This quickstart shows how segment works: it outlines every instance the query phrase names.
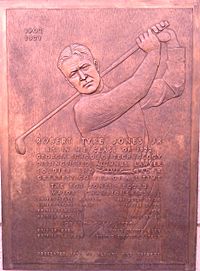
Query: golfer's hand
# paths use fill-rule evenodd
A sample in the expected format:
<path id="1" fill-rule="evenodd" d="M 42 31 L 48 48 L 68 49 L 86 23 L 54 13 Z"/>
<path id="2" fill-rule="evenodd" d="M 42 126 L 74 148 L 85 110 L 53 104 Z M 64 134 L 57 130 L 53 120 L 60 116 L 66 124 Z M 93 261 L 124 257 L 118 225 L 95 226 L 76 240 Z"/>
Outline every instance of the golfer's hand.
<path id="1" fill-rule="evenodd" d="M 168 21 L 161 21 L 161 22 L 156 24 L 151 27 L 151 29 L 155 34 L 159 34 L 161 32 L 165 29 L 168 29 L 166 27 L 170 26 L 169 25 Z"/>
<path id="2" fill-rule="evenodd" d="M 176 34 L 174 30 L 170 29 L 167 29 L 167 32 L 170 36 L 170 38 L 167 42 L 168 48 L 175 48 L 180 47 L 180 45 Z"/>
<path id="3" fill-rule="evenodd" d="M 162 42 L 167 42 L 168 46 L 168 48 L 180 47 L 177 37 L 177 36 L 174 30 L 173 29 L 165 28 L 170 24 L 166 21 L 163 21 L 155 25 L 151 28 L 154 33 L 157 34 L 158 39 Z"/>
<path id="4" fill-rule="evenodd" d="M 138 37 L 136 40 L 137 45 L 144 51 L 148 53 L 155 50 L 160 50 L 160 42 L 158 38 L 157 38 L 155 34 L 153 34 L 151 29 L 148 29 L 148 32 L 146 32 Z"/>

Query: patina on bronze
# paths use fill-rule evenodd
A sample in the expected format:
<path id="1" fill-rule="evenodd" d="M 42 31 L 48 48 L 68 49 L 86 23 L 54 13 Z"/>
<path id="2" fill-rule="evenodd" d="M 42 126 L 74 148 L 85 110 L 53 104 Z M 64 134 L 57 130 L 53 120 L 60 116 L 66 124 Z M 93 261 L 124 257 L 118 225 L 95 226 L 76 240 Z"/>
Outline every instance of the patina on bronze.
<path id="1" fill-rule="evenodd" d="M 1 54 L 6 68 L 1 80 L 2 86 L 6 86 L 2 111 L 8 112 L 3 121 L 3 151 L 4 269 L 26 269 L 103 270 L 107 269 L 122 270 L 195 270 L 195 238 L 197 166 L 197 87 L 200 83 L 195 70 L 200 66 L 199 54 L 195 53 L 200 46 L 196 33 L 197 29 L 198 5 L 191 1 L 187 1 L 181 6 L 175 1 L 171 5 L 150 3 L 144 10 L 142 1 L 122 7 L 120 2 L 101 3 L 94 1 L 93 6 L 81 5 L 74 3 L 45 5 L 50 9 L 40 8 L 36 3 L 33 10 L 28 7 L 9 9 L 2 5 L 2 17 L 6 23 L 6 40 L 2 41 Z"/>

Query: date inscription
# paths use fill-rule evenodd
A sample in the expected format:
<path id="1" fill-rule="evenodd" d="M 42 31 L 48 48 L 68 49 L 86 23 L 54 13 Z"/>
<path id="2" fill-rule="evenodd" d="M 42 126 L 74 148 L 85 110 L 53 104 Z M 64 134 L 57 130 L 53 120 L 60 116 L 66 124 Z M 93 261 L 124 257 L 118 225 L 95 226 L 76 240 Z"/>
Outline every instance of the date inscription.
<path id="1" fill-rule="evenodd" d="M 28 27 L 30 28 L 25 28 L 24 31 L 24 40 L 27 41 L 41 41 L 42 39 L 43 34 L 44 32 L 43 28 L 39 27 Z"/>

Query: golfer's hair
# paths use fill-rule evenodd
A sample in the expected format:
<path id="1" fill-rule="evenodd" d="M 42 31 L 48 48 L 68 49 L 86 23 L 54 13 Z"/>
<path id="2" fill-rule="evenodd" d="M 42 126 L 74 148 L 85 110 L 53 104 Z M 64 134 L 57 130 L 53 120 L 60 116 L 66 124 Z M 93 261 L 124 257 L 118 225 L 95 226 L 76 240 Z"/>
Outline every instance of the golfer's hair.
<path id="1" fill-rule="evenodd" d="M 79 55 L 81 57 L 85 57 L 91 60 L 93 60 L 93 57 L 91 52 L 86 46 L 76 43 L 74 44 L 72 44 L 66 47 L 62 50 L 58 59 L 58 63 L 57 64 L 58 68 L 62 71 L 62 66 L 65 61 L 70 58 L 74 55 Z"/>

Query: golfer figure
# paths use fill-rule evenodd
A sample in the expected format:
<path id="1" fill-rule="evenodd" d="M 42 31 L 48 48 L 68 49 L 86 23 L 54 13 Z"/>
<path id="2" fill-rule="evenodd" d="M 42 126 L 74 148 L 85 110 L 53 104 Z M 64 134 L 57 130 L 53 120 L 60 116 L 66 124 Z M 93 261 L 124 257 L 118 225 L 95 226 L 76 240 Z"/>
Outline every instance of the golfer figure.
<path id="1" fill-rule="evenodd" d="M 137 45 L 147 54 L 137 71 L 127 80 L 112 89 L 106 87 L 99 73 L 99 64 L 87 47 L 79 44 L 73 44 L 65 48 L 61 53 L 58 62 L 58 66 L 66 78 L 69 84 L 77 90 L 81 94 L 80 99 L 74 107 L 75 117 L 76 122 L 81 134 L 85 137 L 89 135 L 102 134 L 108 135 L 115 132 L 116 128 L 120 136 L 140 136 L 144 137 L 146 133 L 146 128 L 144 124 L 144 115 L 142 111 L 152 107 L 158 106 L 170 99 L 180 96 L 184 90 L 185 76 L 185 59 L 184 48 L 181 48 L 174 31 L 167 29 L 163 31 L 169 33 L 170 39 L 167 43 L 167 56 L 165 72 L 159 72 L 159 66 L 161 62 L 161 43 L 157 36 L 151 31 L 158 32 L 163 29 L 162 24 L 158 24 L 136 39 Z"/>
<path id="2" fill-rule="evenodd" d="M 185 49 L 180 47 L 175 31 L 167 29 L 163 30 L 165 26 L 163 22 L 157 24 L 136 39 L 137 46 L 145 52 L 145 56 L 142 62 L 134 74 L 130 78 L 110 90 L 104 83 L 99 72 L 99 64 L 90 51 L 86 46 L 78 44 L 72 44 L 65 48 L 61 53 L 58 60 L 58 67 L 64 75 L 68 83 L 73 87 L 81 94 L 79 100 L 74 107 L 75 121 L 80 132 L 83 137 L 105 137 L 107 141 L 113 142 L 113 138 L 126 137 L 142 138 L 143 142 L 149 139 L 144 118 L 144 111 L 152 107 L 157 107 L 169 100 L 178 97 L 183 93 L 185 82 Z M 158 194 L 158 184 L 153 180 L 149 180 L 147 186 L 143 192 L 143 197 L 134 194 L 134 189 L 138 184 L 133 175 L 133 172 L 123 172 L 123 167 L 118 159 L 118 166 L 116 166 L 116 159 L 113 163 L 120 171 L 109 172 L 109 160 L 113 157 L 109 153 L 107 161 L 100 165 L 98 163 L 101 159 L 94 162 L 94 173 L 91 183 L 95 185 L 88 188 L 87 195 L 90 206 L 85 208 L 85 235 L 95 239 L 109 241 L 100 243 L 99 241 L 98 245 L 102 250 L 117 247 L 115 243 L 120 237 L 127 236 L 127 225 L 136 229 L 146 230 L 148 219 L 148 228 L 155 227 L 157 221 L 149 216 L 145 218 L 143 215 L 148 209 L 152 202 L 146 202 L 151 196 L 154 201 Z M 135 207 L 133 205 L 135 195 L 141 201 L 142 207 L 134 213 Z M 168 40 L 162 43 L 161 35 L 154 35 L 161 31 L 169 36 Z M 120 189 L 126 185 L 131 185 L 132 189 L 130 194 L 126 194 L 124 189 Z M 167 51 L 167 59 L 162 59 L 161 46 Z M 113 182 L 112 176 L 118 177 L 118 182 Z M 108 189 L 102 188 L 105 181 Z M 118 229 L 114 229 L 114 225 L 119 225 Z M 130 206 L 126 208 L 129 201 Z M 93 151 L 92 146 L 89 151 Z M 128 203 L 123 205 L 124 202 Z"/>

